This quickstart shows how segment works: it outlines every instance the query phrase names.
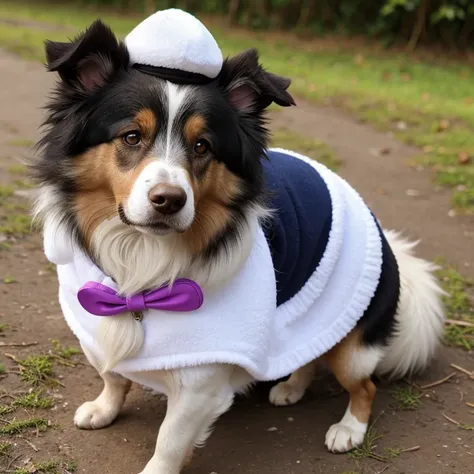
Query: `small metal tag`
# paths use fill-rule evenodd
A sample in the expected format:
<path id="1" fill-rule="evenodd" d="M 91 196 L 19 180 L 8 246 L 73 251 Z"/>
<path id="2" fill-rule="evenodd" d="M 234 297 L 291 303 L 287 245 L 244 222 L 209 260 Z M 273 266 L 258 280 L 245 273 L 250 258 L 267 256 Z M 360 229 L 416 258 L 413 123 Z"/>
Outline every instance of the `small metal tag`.
<path id="1" fill-rule="evenodd" d="M 141 322 L 143 318 L 143 315 L 141 311 L 135 311 L 131 313 L 133 317 L 136 321 Z"/>

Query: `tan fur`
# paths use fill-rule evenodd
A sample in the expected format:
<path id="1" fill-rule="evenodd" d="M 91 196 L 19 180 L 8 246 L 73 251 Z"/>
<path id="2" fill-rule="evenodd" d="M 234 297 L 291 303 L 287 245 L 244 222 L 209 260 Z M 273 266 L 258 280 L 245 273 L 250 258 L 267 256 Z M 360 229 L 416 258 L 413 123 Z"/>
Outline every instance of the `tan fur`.
<path id="1" fill-rule="evenodd" d="M 196 217 L 190 228 L 184 233 L 184 237 L 193 255 L 199 254 L 226 226 L 229 222 L 230 216 L 230 212 L 227 206 L 240 194 L 240 182 L 239 178 L 229 171 L 224 164 L 212 161 L 209 165 L 203 178 L 199 179 L 194 179 L 192 183 L 196 206 Z"/>
<path id="2" fill-rule="evenodd" d="M 184 137 L 186 141 L 189 145 L 193 145 L 200 137 L 204 131 L 206 127 L 206 122 L 204 117 L 196 114 L 191 116 L 187 121 L 184 128 Z"/>
<path id="3" fill-rule="evenodd" d="M 79 222 L 86 244 L 90 243 L 91 236 L 99 224 L 117 213 L 117 206 L 128 198 L 134 183 L 142 170 L 151 161 L 146 159 L 141 161 L 138 166 L 129 171 L 124 172 L 117 166 L 116 147 L 114 143 L 100 145 L 76 158 L 75 174 L 79 189 L 76 196 L 76 209 Z"/>
<path id="4" fill-rule="evenodd" d="M 369 378 L 359 379 L 354 376 L 351 370 L 351 359 L 353 355 L 361 350 L 361 334 L 359 329 L 355 329 L 344 339 L 324 356 L 331 370 L 338 381 L 350 394 L 351 405 L 351 414 L 357 418 L 360 423 L 368 423 L 370 417 L 372 406 L 372 402 L 375 396 L 376 388 Z"/>
<path id="5" fill-rule="evenodd" d="M 151 142 L 154 138 L 156 134 L 158 126 L 158 120 L 155 114 L 152 110 L 148 109 L 143 109 L 135 116 L 134 122 L 138 127 L 141 133 L 144 140 Z"/>

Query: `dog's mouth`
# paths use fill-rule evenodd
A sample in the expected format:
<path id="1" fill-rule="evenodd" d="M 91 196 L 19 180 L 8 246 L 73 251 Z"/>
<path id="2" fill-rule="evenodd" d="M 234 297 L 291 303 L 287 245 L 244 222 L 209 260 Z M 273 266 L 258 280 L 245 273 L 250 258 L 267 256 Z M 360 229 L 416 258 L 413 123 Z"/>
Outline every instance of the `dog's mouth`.
<path id="1" fill-rule="evenodd" d="M 119 204 L 117 210 L 118 215 L 121 221 L 126 225 L 134 227 L 143 232 L 153 233 L 159 235 L 165 235 L 170 233 L 174 231 L 177 232 L 184 232 L 184 230 L 177 227 L 172 224 L 173 223 L 163 221 L 163 219 L 157 218 L 154 220 L 150 219 L 145 222 L 141 223 L 131 221 L 127 216 L 122 204 Z"/>

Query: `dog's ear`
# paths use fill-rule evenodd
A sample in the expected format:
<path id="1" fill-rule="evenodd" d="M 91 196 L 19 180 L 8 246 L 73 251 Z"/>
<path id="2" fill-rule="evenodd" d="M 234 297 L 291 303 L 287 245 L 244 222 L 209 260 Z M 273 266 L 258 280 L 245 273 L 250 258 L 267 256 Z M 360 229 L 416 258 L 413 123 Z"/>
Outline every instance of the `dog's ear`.
<path id="1" fill-rule="evenodd" d="M 86 92 L 91 92 L 100 88 L 121 68 L 127 68 L 129 59 L 128 52 L 124 44 L 119 42 L 111 29 L 98 19 L 87 30 L 74 40 L 68 43 L 60 42 L 46 41 L 45 46 L 48 71 L 57 71 L 62 80 L 68 85 L 80 88 Z"/>
<path id="2" fill-rule="evenodd" d="M 256 49 L 250 49 L 238 55 L 225 61 L 219 77 L 219 84 L 227 93 L 228 99 L 231 105 L 238 110 L 244 112 L 261 111 L 274 102 L 278 105 L 285 107 L 295 105 L 294 99 L 287 91 L 292 80 L 265 71 L 259 63 L 258 53 Z"/>

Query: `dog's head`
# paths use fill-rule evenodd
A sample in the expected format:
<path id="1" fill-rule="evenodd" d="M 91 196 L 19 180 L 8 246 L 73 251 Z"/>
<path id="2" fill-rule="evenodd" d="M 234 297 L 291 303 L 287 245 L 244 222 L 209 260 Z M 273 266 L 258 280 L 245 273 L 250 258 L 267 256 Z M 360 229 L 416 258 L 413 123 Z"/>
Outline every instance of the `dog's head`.
<path id="1" fill-rule="evenodd" d="M 61 206 L 65 219 L 74 226 L 77 233 L 86 244 L 99 224 L 105 219 L 116 218 L 142 232 L 164 235 L 175 232 L 188 235 L 195 253 L 203 250 L 239 216 L 247 205 L 257 202 L 262 192 L 262 170 L 260 160 L 264 156 L 268 136 L 263 116 L 264 110 L 273 102 L 284 107 L 295 104 L 288 92 L 289 80 L 267 72 L 259 64 L 257 51 L 250 50 L 225 61 L 221 72 L 213 82 L 205 85 L 178 85 L 138 71 L 129 66 L 129 54 L 124 43 L 119 41 L 108 27 L 98 20 L 74 41 L 68 43 L 46 42 L 47 69 L 59 73 L 60 81 L 48 107 L 47 132 L 41 142 L 43 154 L 36 166 L 36 172 L 42 184 L 54 189 L 57 205 Z"/>

